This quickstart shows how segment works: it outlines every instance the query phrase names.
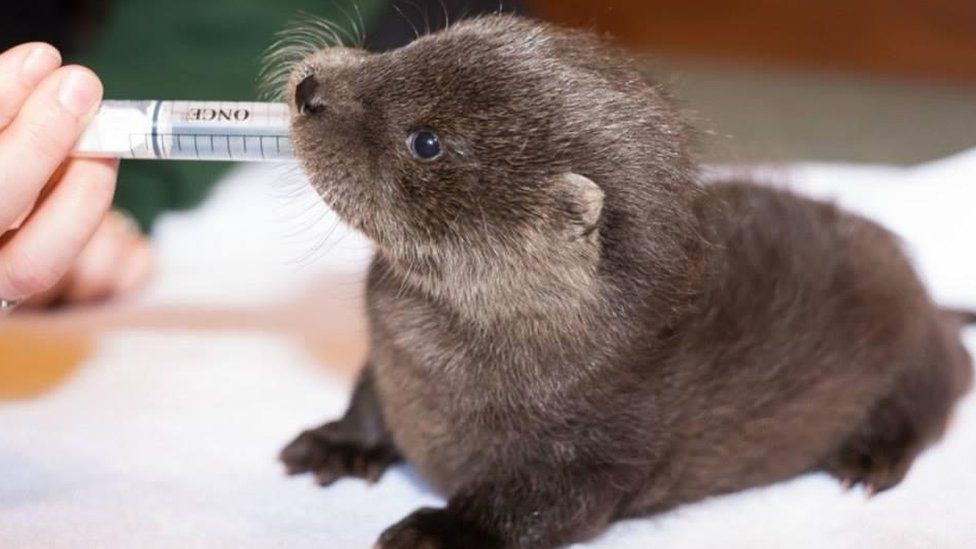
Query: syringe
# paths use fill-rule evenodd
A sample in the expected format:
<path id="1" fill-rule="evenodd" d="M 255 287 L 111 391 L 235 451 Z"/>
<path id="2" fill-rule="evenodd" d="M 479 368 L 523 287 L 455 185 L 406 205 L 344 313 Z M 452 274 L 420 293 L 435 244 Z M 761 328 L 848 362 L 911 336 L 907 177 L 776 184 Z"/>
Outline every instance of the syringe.
<path id="1" fill-rule="evenodd" d="M 286 161 L 294 158 L 288 131 L 290 116 L 288 106 L 282 103 L 203 101 L 113 100 L 104 100 L 100 109 L 84 132 L 73 152 L 73 156 L 148 159 L 208 160 L 225 161 Z"/>

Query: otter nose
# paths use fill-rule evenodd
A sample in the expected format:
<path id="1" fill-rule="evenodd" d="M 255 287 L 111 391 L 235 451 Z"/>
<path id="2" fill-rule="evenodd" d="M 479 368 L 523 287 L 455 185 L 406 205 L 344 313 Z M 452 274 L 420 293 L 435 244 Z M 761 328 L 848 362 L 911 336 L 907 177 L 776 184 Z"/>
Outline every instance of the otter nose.
<path id="1" fill-rule="evenodd" d="M 295 104 L 300 114 L 304 115 L 320 113 L 324 108 L 325 104 L 317 94 L 320 85 L 314 75 L 308 75 L 295 87 Z"/>

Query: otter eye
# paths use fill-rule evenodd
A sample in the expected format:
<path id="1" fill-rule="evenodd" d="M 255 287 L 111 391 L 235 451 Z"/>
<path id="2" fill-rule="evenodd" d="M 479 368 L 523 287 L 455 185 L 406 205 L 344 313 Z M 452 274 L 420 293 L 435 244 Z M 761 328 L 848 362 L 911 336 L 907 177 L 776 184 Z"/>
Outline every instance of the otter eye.
<path id="1" fill-rule="evenodd" d="M 441 152 L 441 145 L 438 136 L 430 131 L 424 130 L 413 133 L 408 139 L 408 143 L 411 154 L 416 158 L 422 160 L 432 160 L 440 156 Z"/>

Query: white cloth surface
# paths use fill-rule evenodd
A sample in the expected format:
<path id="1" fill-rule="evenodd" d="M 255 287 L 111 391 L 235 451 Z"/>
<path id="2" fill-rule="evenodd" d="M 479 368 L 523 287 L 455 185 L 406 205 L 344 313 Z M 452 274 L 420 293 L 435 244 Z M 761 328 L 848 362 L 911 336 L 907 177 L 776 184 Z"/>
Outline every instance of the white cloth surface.
<path id="1" fill-rule="evenodd" d="M 324 490 L 305 477 L 286 478 L 274 458 L 279 448 L 302 428 L 340 414 L 348 398 L 349 381 L 331 378 L 290 340 L 257 333 L 120 331 L 104 335 L 91 359 L 68 382 L 36 400 L 0 403 L 0 547 L 93 548 L 235 547 L 369 547 L 382 530 L 415 508 L 443 501 L 402 465 L 392 469 L 373 487 L 356 480 L 342 480 Z M 976 401 L 972 396 L 964 402 L 945 441 L 923 454 L 901 486 L 867 501 L 858 490 L 843 493 L 837 481 L 821 473 L 779 484 L 689 505 L 657 517 L 620 522 L 586 547 L 613 548 L 932 548 L 976 548 Z M 333 237 L 309 260 L 317 238 L 338 224 L 299 183 L 289 184 L 299 198 L 281 196 L 277 167 L 253 166 L 234 171 L 204 208 L 164 219 L 157 232 L 162 272 L 144 299 L 149 304 L 267 305 L 286 298 L 326 269 L 363 269 L 370 246 L 344 227 L 334 232 L 346 235 L 338 245 Z M 910 169 L 859 166 L 805 165 L 769 172 L 790 178 L 796 190 L 835 200 L 887 224 L 905 239 L 934 295 L 945 303 L 976 306 L 976 155 L 975 151 Z M 965 337 L 971 351 L 976 351 L 976 331 Z M 296 226 L 311 239 L 289 233 Z"/>

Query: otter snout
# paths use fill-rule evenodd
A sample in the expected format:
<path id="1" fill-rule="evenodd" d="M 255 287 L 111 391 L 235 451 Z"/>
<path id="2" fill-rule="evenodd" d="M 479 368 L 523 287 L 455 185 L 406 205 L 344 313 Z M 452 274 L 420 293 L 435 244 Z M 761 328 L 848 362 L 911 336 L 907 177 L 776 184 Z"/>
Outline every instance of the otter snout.
<path id="1" fill-rule="evenodd" d="M 300 81 L 295 90 L 294 104 L 299 113 L 303 115 L 310 114 L 316 114 L 320 112 L 324 109 L 325 105 L 324 101 L 317 94 L 319 87 L 319 82 L 314 74 L 309 74 Z"/>
<path id="2" fill-rule="evenodd" d="M 290 97 L 297 112 L 302 115 L 319 114 L 340 104 L 349 103 L 353 94 L 349 82 L 357 68 L 369 54 L 363 50 L 341 47 L 330 47 L 319 51 L 307 57 L 297 64 L 292 72 L 289 89 L 286 97 Z"/>

